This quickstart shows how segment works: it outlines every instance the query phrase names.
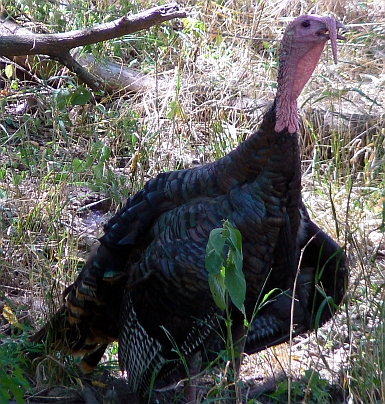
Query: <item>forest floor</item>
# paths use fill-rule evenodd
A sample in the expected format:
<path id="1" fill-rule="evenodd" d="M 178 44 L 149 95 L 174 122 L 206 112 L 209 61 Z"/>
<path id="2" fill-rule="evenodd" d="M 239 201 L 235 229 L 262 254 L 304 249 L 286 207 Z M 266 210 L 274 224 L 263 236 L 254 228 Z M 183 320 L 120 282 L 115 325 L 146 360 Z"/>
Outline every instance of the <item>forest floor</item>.
<path id="1" fill-rule="evenodd" d="M 6 71 L 7 62 L 2 59 L 0 106 L 0 347 L 0 403 L 22 402 L 41 403 L 135 403 L 135 398 L 128 394 L 117 364 L 116 345 L 112 346 L 95 372 L 87 378 L 80 376 L 73 359 L 35 349 L 26 340 L 59 307 L 62 291 L 76 278 L 78 268 L 96 245 L 103 227 L 123 200 L 142 188 L 145 181 L 163 171 L 190 167 L 212 161 L 225 155 L 256 129 L 266 105 L 274 96 L 277 61 L 277 44 L 289 19 L 303 13 L 333 14 L 348 27 L 347 41 L 339 45 L 339 63 L 333 66 L 329 50 L 325 51 L 321 62 L 301 97 L 301 144 L 304 200 L 314 221 L 344 248 L 348 256 L 350 272 L 347 296 L 337 315 L 317 332 L 295 338 L 291 346 L 284 344 L 244 358 L 241 378 L 244 403 L 385 403 L 385 334 L 384 325 L 385 243 L 384 239 L 385 207 L 385 67 L 385 4 L 381 1 L 354 2 L 325 0 L 315 3 L 311 1 L 263 2 L 255 6 L 249 2 L 183 2 L 190 14 L 181 28 L 169 23 L 120 40 L 110 41 L 87 50 L 103 58 L 122 62 L 155 79 L 156 86 L 135 95 L 107 95 L 90 93 L 92 102 L 74 105 L 71 96 L 81 86 L 69 72 L 57 65 L 51 81 L 41 77 L 19 78 L 16 67 Z M 47 2 L 41 8 L 19 2 L 8 8 L 19 16 L 19 23 L 53 31 L 75 29 L 98 22 L 102 14 L 116 18 L 139 5 L 120 1 L 78 1 L 73 7 Z M 229 393 L 224 381 L 227 369 L 216 369 L 200 379 L 201 402 L 221 402 Z M 163 396 L 163 402 L 178 402 L 175 397 Z M 150 6 L 142 0 L 140 9 Z"/>

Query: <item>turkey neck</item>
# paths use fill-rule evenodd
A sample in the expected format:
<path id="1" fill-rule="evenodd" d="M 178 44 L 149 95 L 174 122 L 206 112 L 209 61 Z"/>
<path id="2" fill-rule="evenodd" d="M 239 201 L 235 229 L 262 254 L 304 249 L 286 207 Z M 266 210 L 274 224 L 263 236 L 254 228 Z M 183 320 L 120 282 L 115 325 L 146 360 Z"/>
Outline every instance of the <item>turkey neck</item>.
<path id="1" fill-rule="evenodd" d="M 298 131 L 297 99 L 314 71 L 318 63 L 322 52 L 329 38 L 332 46 L 334 60 L 337 64 L 337 39 L 346 39 L 337 33 L 337 29 L 341 28 L 345 28 L 342 24 L 331 17 L 323 17 L 315 15 L 305 15 L 299 17 L 290 24 L 286 30 L 280 45 L 279 60 L 279 69 L 277 81 L 278 85 L 276 100 L 277 110 L 277 121 L 274 129 L 279 132 L 286 128 L 290 134 Z"/>

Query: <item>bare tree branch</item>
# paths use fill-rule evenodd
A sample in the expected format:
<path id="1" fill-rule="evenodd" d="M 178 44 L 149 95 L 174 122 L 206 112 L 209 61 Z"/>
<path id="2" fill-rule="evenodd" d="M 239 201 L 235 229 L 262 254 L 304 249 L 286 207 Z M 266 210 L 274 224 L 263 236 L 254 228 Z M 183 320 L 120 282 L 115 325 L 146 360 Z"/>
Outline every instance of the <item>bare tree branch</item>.
<path id="1" fill-rule="evenodd" d="M 70 49 L 115 38 L 145 29 L 157 24 L 176 18 L 181 18 L 186 17 L 185 11 L 180 9 L 176 3 L 170 3 L 170 4 L 149 9 L 135 15 L 120 18 L 111 22 L 94 26 L 90 28 L 55 34 L 35 34 L 30 32 L 27 36 L 23 30 L 23 35 L 14 35 L 11 27 L 9 30 L 6 25 L 0 29 L 2 35 L 0 43 L 0 55 L 8 57 L 22 55 L 45 54 L 59 60 L 60 56 L 68 53 Z M 5 19 L 2 24 L 7 24 Z M 7 29 L 10 35 L 6 35 Z"/>
<path id="2" fill-rule="evenodd" d="M 66 52 L 57 57 L 57 59 L 61 64 L 65 65 L 68 69 L 76 74 L 81 81 L 89 86 L 92 90 L 97 91 L 103 89 L 103 83 L 102 81 L 80 65 L 71 55 L 69 52 Z"/>
<path id="3" fill-rule="evenodd" d="M 7 57 L 16 57 L 21 56 L 25 57 L 25 62 L 29 62 L 33 55 L 48 55 L 50 58 L 59 62 L 77 75 L 80 80 L 94 90 L 99 90 L 107 87 L 105 83 L 78 63 L 70 53 L 70 49 L 80 46 L 99 42 L 118 37 L 145 29 L 165 21 L 186 16 L 185 11 L 180 9 L 176 3 L 170 3 L 170 4 L 149 9 L 138 14 L 121 18 L 108 23 L 97 25 L 93 27 L 85 29 L 56 34 L 35 34 L 28 30 L 20 26 L 12 20 L 6 18 L 0 19 L 0 55 Z M 130 80 L 132 75 L 128 74 Z"/>

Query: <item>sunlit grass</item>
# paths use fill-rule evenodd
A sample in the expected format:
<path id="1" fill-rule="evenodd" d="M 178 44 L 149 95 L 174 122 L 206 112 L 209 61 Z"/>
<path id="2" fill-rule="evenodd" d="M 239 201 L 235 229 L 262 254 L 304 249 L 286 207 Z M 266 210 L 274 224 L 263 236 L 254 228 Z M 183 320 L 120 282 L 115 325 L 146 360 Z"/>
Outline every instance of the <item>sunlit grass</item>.
<path id="1" fill-rule="evenodd" d="M 102 225 L 124 199 L 141 189 L 144 183 L 159 172 L 189 167 L 222 157 L 253 132 L 275 91 L 278 41 L 290 18 L 306 12 L 333 13 L 348 26 L 347 41 L 339 45 L 339 64 L 334 66 L 328 49 L 300 99 L 303 124 L 301 142 L 303 165 L 303 195 L 312 217 L 319 226 L 346 248 L 351 268 L 350 283 L 346 305 L 329 328 L 311 336 L 296 366 L 291 366 L 286 346 L 269 350 L 252 360 L 245 374 L 252 374 L 265 363 L 264 375 L 290 368 L 309 389 L 304 399 L 311 402 L 323 382 L 314 385 L 306 369 L 315 366 L 320 375 L 341 388 L 346 398 L 359 403 L 385 402 L 384 379 L 383 297 L 384 273 L 384 177 L 385 159 L 384 104 L 385 100 L 383 50 L 385 11 L 379 2 L 324 2 L 277 1 L 253 2 L 185 2 L 190 16 L 179 27 L 171 22 L 132 36 L 85 48 L 97 57 L 118 60 L 156 78 L 157 86 L 141 95 L 116 96 L 92 94 L 92 101 L 79 106 L 60 102 L 59 89 L 71 95 L 80 85 L 61 67 L 55 66 L 56 89 L 53 82 L 42 78 L 36 84 L 5 76 L 5 90 L 0 101 L 0 280 L 3 296 L 20 299 L 30 308 L 16 311 L 16 315 L 38 327 L 59 307 L 62 290 L 76 278 L 78 270 L 102 229 Z M 147 2 L 76 1 L 68 5 L 29 1 L 4 2 L 4 7 L 23 24 L 29 19 L 34 22 L 34 31 L 62 32 L 112 20 L 130 11 L 134 12 L 152 6 Z M 48 383 L 44 372 L 52 373 L 57 384 L 67 371 L 49 358 L 49 354 L 37 371 L 39 383 Z M 94 215 L 90 209 L 97 199 L 106 200 L 100 213 Z M 298 398 L 300 384 L 294 385 L 292 403 Z M 278 398 L 281 390 L 290 395 L 290 388 L 278 384 Z M 9 330 L 6 320 L 0 322 L 0 330 Z"/>

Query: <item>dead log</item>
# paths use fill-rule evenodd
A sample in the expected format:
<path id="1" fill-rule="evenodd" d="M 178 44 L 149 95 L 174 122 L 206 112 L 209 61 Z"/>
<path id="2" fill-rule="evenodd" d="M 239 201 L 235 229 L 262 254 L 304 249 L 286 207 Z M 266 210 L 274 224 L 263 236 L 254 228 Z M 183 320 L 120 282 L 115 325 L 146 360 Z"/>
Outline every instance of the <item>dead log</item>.
<path id="1" fill-rule="evenodd" d="M 106 60 L 97 60 L 93 55 L 87 54 L 83 54 L 78 58 L 78 62 L 89 71 L 103 80 L 104 84 L 104 89 L 108 94 L 117 93 L 130 93 L 132 92 L 137 93 L 143 90 L 155 89 L 156 81 L 152 76 L 142 74 L 138 71 L 112 61 Z"/>

